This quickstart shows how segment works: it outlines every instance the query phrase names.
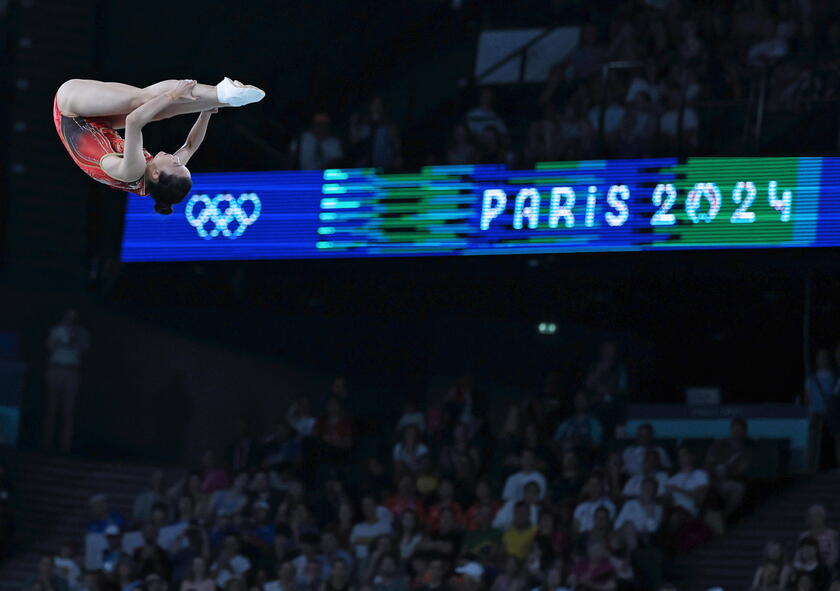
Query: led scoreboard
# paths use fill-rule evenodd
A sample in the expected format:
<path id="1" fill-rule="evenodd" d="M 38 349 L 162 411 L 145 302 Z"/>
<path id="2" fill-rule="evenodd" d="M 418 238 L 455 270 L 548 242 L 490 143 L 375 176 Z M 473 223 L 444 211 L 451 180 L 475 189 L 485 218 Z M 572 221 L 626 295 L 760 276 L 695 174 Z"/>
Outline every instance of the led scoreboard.
<path id="1" fill-rule="evenodd" d="M 716 158 L 608 160 L 543 163 L 530 170 L 511 170 L 501 165 L 431 166 L 416 174 L 383 174 L 371 169 L 335 169 L 313 172 L 194 173 L 192 191 L 169 217 L 155 214 L 150 199 L 129 194 L 122 247 L 123 262 L 502 254 L 830 246 L 840 245 L 840 158 L 801 158 Z"/>

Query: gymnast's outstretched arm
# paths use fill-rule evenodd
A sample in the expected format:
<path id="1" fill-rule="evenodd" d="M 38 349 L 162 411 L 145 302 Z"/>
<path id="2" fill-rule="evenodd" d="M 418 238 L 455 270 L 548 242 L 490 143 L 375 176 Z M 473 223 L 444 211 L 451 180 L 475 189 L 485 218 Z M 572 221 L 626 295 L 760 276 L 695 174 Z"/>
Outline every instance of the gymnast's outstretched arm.
<path id="1" fill-rule="evenodd" d="M 175 154 L 179 159 L 182 164 L 186 165 L 189 160 L 201 144 L 203 142 L 211 116 L 219 110 L 215 108 L 213 109 L 201 112 L 188 135 L 184 144 Z"/>

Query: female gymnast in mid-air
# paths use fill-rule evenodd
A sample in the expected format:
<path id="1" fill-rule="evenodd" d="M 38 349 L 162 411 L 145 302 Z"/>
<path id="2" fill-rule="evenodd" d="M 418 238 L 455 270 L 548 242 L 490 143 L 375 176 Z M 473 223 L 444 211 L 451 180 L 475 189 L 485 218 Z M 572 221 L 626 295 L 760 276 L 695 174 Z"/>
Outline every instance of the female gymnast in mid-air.
<path id="1" fill-rule="evenodd" d="M 198 84 L 193 80 L 168 80 L 143 88 L 116 83 L 76 79 L 67 81 L 59 88 L 54 101 L 54 120 L 58 134 L 74 162 L 92 178 L 115 189 L 152 196 L 156 212 L 171 215 L 173 204 L 180 202 L 192 188 L 191 176 L 186 164 L 203 141 L 210 117 L 219 107 L 241 106 L 259 101 L 266 95 L 261 89 L 226 78 L 216 86 Z M 183 146 L 173 154 L 159 152 L 153 157 L 143 146 L 142 128 L 149 123 L 188 113 L 200 113 Z M 116 130 L 122 128 L 126 130 L 124 139 Z"/>

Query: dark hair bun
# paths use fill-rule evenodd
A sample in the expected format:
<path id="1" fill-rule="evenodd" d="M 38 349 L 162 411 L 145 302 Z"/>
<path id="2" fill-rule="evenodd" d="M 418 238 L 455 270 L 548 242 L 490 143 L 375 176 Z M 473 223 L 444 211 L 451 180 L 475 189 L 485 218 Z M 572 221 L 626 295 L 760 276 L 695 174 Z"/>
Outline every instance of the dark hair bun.
<path id="1" fill-rule="evenodd" d="M 164 215 L 169 215 L 173 213 L 173 210 L 171 204 L 156 202 L 154 208 L 157 213 Z"/>

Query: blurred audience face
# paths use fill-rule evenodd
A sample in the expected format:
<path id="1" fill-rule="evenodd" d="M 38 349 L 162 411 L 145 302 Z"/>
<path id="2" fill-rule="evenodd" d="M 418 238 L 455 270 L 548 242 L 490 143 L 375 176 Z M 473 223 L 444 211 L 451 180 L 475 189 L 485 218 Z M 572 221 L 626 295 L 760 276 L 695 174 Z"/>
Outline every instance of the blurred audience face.
<path id="1" fill-rule="evenodd" d="M 638 427 L 637 432 L 637 443 L 640 445 L 646 446 L 651 444 L 653 440 L 653 430 L 651 425 L 643 424 Z"/>
<path id="2" fill-rule="evenodd" d="M 600 531 L 607 531 L 611 530 L 611 525 L 609 513 L 605 508 L 599 507 L 595 512 L 593 516 L 593 529 Z"/>

